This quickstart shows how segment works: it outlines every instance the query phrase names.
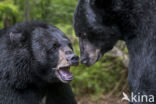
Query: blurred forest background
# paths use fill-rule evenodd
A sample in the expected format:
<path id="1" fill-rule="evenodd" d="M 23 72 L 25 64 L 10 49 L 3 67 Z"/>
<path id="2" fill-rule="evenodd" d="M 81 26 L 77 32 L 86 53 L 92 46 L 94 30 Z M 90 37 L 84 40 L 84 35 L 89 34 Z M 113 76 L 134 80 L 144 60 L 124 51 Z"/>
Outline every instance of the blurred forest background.
<path id="1" fill-rule="evenodd" d="M 73 66 L 72 71 L 74 75 L 74 79 L 71 83 L 73 90 L 78 101 L 78 104 L 121 104 L 122 93 L 124 92 L 128 92 L 127 78 L 128 64 L 129 60 L 128 56 L 128 52 L 124 42 L 120 41 L 119 41 L 112 51 L 111 51 L 104 56 L 99 62 L 92 66 L 93 67 L 88 68 L 83 65 L 81 65 L 78 67 L 74 68 Z M 6 27 L 14 24 L 18 22 L 28 21 L 35 20 L 40 20 L 55 25 L 68 35 L 68 36 L 71 40 L 73 44 L 75 53 L 79 55 L 79 51 L 78 40 L 75 35 L 74 33 L 73 26 L 73 15 L 77 2 L 77 0 L 0 0 L 0 28 Z"/>

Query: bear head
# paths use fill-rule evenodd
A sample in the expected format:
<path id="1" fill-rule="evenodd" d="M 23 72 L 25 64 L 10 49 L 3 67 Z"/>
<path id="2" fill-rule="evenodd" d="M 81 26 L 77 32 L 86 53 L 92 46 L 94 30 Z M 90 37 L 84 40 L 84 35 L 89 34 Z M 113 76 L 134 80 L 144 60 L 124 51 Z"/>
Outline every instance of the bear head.
<path id="1" fill-rule="evenodd" d="M 86 65 L 89 66 L 93 64 L 100 59 L 101 55 L 102 57 L 104 53 L 112 49 L 115 44 L 117 41 L 118 40 L 122 38 L 118 25 L 118 20 L 117 22 L 118 16 L 118 14 L 117 14 L 120 10 L 121 5 L 120 2 L 118 3 L 114 1 L 116 0 L 79 0 L 78 4 L 75 11 L 74 18 L 74 26 L 75 32 L 77 36 L 79 39 L 80 48 L 81 58 L 81 62 Z"/>
<path id="2" fill-rule="evenodd" d="M 10 81 L 16 83 L 16 86 L 19 86 L 24 85 L 20 83 L 32 83 L 38 80 L 42 82 L 51 83 L 60 81 L 64 83 L 68 83 L 69 82 L 73 79 L 73 75 L 70 71 L 70 66 L 77 66 L 79 61 L 79 57 L 73 53 L 73 50 L 72 45 L 68 38 L 64 35 L 64 33 L 57 28 L 51 25 L 45 24 L 47 23 L 37 22 L 30 22 L 26 23 L 20 23 L 11 28 L 9 34 L 9 38 L 10 42 L 8 44 L 10 54 L 9 52 L 10 57 L 12 57 L 14 61 L 12 62 L 13 66 L 11 72 L 12 79 L 10 79 L 15 81 Z"/>

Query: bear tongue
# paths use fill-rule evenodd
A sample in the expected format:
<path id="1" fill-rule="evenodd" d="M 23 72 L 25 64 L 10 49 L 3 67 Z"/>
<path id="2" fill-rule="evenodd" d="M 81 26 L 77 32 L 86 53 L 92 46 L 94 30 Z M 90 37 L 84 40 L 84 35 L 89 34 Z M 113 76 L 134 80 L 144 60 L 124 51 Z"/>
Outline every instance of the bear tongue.
<path id="1" fill-rule="evenodd" d="M 70 69 L 60 69 L 59 72 L 63 80 L 65 80 L 69 81 L 73 79 L 72 73 L 69 72 Z"/>

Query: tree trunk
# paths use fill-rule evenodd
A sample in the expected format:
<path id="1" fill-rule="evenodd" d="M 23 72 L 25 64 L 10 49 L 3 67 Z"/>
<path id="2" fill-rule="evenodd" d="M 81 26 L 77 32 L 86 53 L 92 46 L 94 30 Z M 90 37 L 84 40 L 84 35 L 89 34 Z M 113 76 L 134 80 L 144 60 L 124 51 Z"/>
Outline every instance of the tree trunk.
<path id="1" fill-rule="evenodd" d="M 11 26 L 11 22 L 8 17 L 9 16 L 5 16 L 5 17 L 3 21 L 3 25 L 4 27 L 8 27 Z"/>
<path id="2" fill-rule="evenodd" d="M 26 0 L 25 3 L 24 16 L 25 14 L 25 21 L 30 21 L 31 20 L 30 17 L 30 4 L 29 0 Z"/>

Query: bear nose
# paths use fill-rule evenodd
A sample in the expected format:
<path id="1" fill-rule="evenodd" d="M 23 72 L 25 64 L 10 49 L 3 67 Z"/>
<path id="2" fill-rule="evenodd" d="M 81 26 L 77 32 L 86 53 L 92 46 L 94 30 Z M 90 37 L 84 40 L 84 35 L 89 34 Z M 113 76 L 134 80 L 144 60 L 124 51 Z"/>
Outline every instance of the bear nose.
<path id="1" fill-rule="evenodd" d="M 71 64 L 72 65 L 77 66 L 79 63 L 79 57 L 77 55 L 73 54 L 67 56 L 67 62 L 68 60 Z"/>

